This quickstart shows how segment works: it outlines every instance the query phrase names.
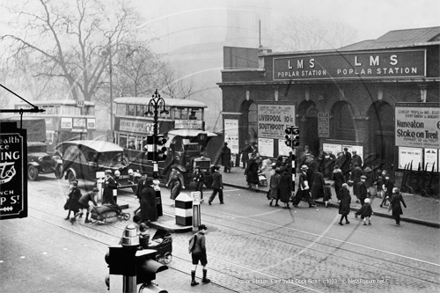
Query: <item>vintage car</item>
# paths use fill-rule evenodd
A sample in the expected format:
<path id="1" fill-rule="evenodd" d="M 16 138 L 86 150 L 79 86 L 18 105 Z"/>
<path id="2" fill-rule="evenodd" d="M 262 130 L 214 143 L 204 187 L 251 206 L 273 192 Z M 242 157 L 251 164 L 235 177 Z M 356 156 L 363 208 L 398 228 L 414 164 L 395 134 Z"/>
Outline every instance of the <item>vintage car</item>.
<path id="1" fill-rule="evenodd" d="M 129 174 L 129 162 L 121 147 L 113 143 L 95 140 L 78 140 L 76 141 L 66 141 L 56 146 L 54 157 L 60 158 L 60 162 L 55 167 L 56 176 L 60 179 L 64 177 L 70 182 L 77 179 L 82 179 L 92 181 L 97 180 L 97 172 L 103 172 L 106 170 L 111 170 L 113 174 L 118 170 L 121 174 L 118 181 L 121 185 L 117 188 L 136 188 L 136 182 L 133 182 Z"/>
<path id="2" fill-rule="evenodd" d="M 34 181 L 38 179 L 38 174 L 43 174 L 54 173 L 56 161 L 51 156 L 46 153 L 46 149 L 47 145 L 42 142 L 27 142 L 27 175 L 29 180 Z"/>

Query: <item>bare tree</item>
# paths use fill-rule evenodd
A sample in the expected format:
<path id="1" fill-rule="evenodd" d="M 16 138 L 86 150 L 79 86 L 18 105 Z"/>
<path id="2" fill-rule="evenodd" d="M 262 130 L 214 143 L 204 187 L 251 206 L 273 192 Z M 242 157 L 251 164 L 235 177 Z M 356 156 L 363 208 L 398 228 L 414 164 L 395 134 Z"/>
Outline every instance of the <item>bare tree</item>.
<path id="1" fill-rule="evenodd" d="M 312 18 L 290 17 L 281 22 L 282 24 L 277 27 L 274 42 L 276 48 L 282 51 L 294 51 L 313 50 L 334 49 L 348 44 L 355 38 L 356 32 L 349 26 L 339 22 L 324 22 L 318 19 Z"/>
<path id="2" fill-rule="evenodd" d="M 163 69 L 162 75 L 161 86 L 163 92 L 172 98 L 177 98 L 184 99 L 188 98 L 192 95 L 193 91 L 193 82 L 191 76 L 189 79 L 186 77 L 181 77 L 181 74 L 177 70 L 172 68 L 168 63 Z"/>
<path id="3" fill-rule="evenodd" d="M 55 1 L 41 0 L 30 0 L 21 5 L 2 7 L 8 10 L 13 19 L 10 23 L 12 33 L 0 35 L 0 40 L 10 42 L 9 48 L 12 58 L 20 58 L 23 52 L 27 52 L 39 66 L 35 70 L 34 76 L 42 76 L 53 79 L 60 79 L 68 84 L 70 93 L 73 99 L 77 100 L 81 98 L 90 101 L 97 90 L 110 59 L 118 51 L 118 46 L 125 39 L 130 39 L 139 16 L 127 3 L 122 0 L 116 4 L 117 8 L 111 11 L 107 7 L 115 7 L 106 3 L 101 3 L 97 0 Z M 106 50 L 113 52 L 109 54 L 101 54 Z"/>

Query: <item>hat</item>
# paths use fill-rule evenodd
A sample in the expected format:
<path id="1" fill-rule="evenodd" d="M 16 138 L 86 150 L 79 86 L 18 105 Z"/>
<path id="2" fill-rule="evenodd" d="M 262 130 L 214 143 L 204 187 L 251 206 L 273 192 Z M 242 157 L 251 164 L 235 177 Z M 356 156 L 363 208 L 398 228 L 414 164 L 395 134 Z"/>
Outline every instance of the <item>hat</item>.
<path id="1" fill-rule="evenodd" d="M 131 169 L 128 170 L 128 175 L 130 175 L 130 176 L 134 174 L 134 171 Z"/>
<path id="2" fill-rule="evenodd" d="M 336 164 L 334 167 L 334 169 L 339 169 L 340 168 L 339 165 Z"/>
<path id="3" fill-rule="evenodd" d="M 105 174 L 112 174 L 112 171 L 110 170 L 105 170 Z"/>
<path id="4" fill-rule="evenodd" d="M 359 178 L 364 179 L 368 178 L 364 175 L 363 175 Z"/>
<path id="5" fill-rule="evenodd" d="M 395 187 L 392 189 L 392 193 L 400 193 L 400 189 L 396 187 Z"/>
<path id="6" fill-rule="evenodd" d="M 202 223 L 199 227 L 199 230 L 207 230 L 207 227 L 203 224 Z"/>
<path id="7" fill-rule="evenodd" d="M 94 187 L 93 190 L 93 192 L 99 192 L 99 189 L 96 187 Z"/>
<path id="8" fill-rule="evenodd" d="M 365 172 L 372 172 L 372 169 L 370 167 L 366 167 L 365 170 Z"/>
<path id="9" fill-rule="evenodd" d="M 78 181 L 75 180 L 71 182 L 72 185 L 77 186 L 78 186 Z"/>
<path id="10" fill-rule="evenodd" d="M 348 151 L 348 148 L 345 148 L 342 150 L 347 151 Z"/>
<path id="11" fill-rule="evenodd" d="M 153 178 L 147 178 L 146 181 L 146 185 L 149 186 L 153 184 L 154 184 Z"/>
<path id="12" fill-rule="evenodd" d="M 347 188 L 348 188 L 348 184 L 347 183 L 343 183 L 342 186 L 342 187 Z"/>
<path id="13" fill-rule="evenodd" d="M 370 199 L 368 198 L 367 197 L 364 201 L 364 203 L 370 203 Z"/>
<path id="14" fill-rule="evenodd" d="M 301 170 L 308 170 L 308 169 L 307 165 L 302 165 L 301 168 Z"/>
<path id="15" fill-rule="evenodd" d="M 116 170 L 114 174 L 116 175 L 114 176 L 120 176 L 121 174 L 119 170 Z"/>
<path id="16" fill-rule="evenodd" d="M 385 173 L 384 177 L 385 176 L 386 177 L 390 177 L 390 174 L 389 173 Z"/>

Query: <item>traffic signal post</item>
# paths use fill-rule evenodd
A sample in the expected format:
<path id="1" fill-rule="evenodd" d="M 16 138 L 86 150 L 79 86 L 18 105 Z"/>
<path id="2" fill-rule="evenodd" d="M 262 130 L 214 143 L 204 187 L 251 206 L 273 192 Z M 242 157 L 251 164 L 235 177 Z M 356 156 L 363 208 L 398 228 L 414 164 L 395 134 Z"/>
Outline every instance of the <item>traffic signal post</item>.
<path id="1" fill-rule="evenodd" d="M 164 113 L 168 114 L 170 112 L 165 109 L 165 101 L 160 95 L 156 88 L 156 90 L 149 102 L 148 107 L 148 111 L 144 114 L 149 115 L 154 115 L 153 134 L 153 142 L 154 140 L 152 152 L 153 170 L 153 178 L 158 180 L 158 171 L 159 173 L 158 162 L 163 161 L 166 159 L 166 147 L 164 146 L 167 140 L 164 136 L 158 136 L 158 120 L 159 108 L 163 109 L 160 112 L 161 114 Z M 158 153 L 158 144 L 160 148 Z"/>
<path id="2" fill-rule="evenodd" d="M 299 134 L 300 132 L 298 127 L 296 126 L 288 126 L 285 130 L 286 135 L 285 136 L 285 140 L 286 138 L 285 144 L 293 150 L 289 152 L 289 161 L 291 162 L 290 175 L 292 179 L 292 190 L 294 193 L 295 189 L 295 181 L 296 167 L 295 163 L 296 159 L 296 149 L 299 145 L 299 138 L 300 140 Z"/>
<path id="3" fill-rule="evenodd" d="M 109 247 L 109 251 L 105 256 L 105 260 L 109 267 L 109 275 L 106 279 L 106 283 L 108 287 L 109 292 L 128 293 L 138 293 L 137 286 L 142 283 L 139 292 L 159 292 L 166 293 L 167 291 L 155 285 L 153 281 L 156 279 L 156 273 L 166 270 L 168 267 L 158 262 L 154 259 L 158 250 L 150 249 L 141 249 L 138 231 L 137 227 L 133 223 L 126 226 L 121 242 L 121 245 Z"/>

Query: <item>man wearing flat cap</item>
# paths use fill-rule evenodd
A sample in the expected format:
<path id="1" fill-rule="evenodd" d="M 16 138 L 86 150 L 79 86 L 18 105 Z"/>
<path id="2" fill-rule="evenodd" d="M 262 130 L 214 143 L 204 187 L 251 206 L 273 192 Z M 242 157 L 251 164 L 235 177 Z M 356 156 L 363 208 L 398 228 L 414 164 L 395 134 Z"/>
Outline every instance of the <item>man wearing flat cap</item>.
<path id="1" fill-rule="evenodd" d="M 296 195 L 293 200 L 293 207 L 297 207 L 302 198 L 306 199 L 308 203 L 310 208 L 314 207 L 315 206 L 311 198 L 310 197 L 310 187 L 308 179 L 307 172 L 308 168 L 307 165 L 302 165 L 300 169 L 299 181 L 298 188 Z"/>

